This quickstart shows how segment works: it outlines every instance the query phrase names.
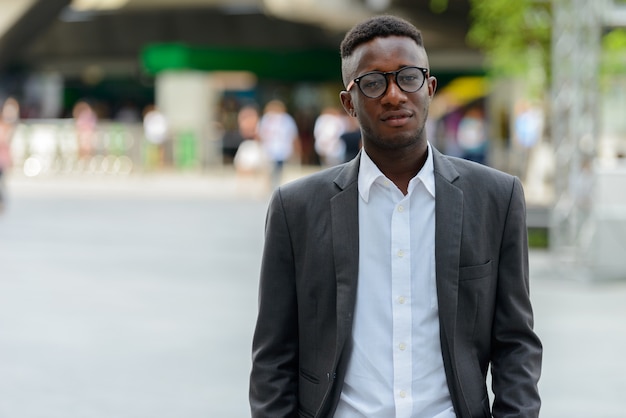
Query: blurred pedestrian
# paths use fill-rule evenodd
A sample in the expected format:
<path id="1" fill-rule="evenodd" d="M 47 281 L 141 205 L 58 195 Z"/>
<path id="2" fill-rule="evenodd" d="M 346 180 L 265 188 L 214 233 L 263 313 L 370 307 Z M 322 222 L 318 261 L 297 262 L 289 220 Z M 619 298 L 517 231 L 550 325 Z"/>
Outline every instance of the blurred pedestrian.
<path id="1" fill-rule="evenodd" d="M 234 159 L 234 164 L 237 174 L 241 176 L 256 176 L 266 169 L 268 161 L 267 157 L 258 137 L 258 126 L 260 117 L 257 108 L 248 104 L 240 110 L 238 116 L 238 128 L 239 134 L 243 140 L 237 149 Z"/>
<path id="2" fill-rule="evenodd" d="M 219 117 L 216 126 L 220 132 L 221 130 L 222 162 L 225 164 L 232 164 L 238 148 L 240 144 L 244 141 L 238 126 L 239 105 L 235 98 L 226 96 L 227 97 L 223 97 L 219 112 Z"/>
<path id="3" fill-rule="evenodd" d="M 0 211 L 4 210 L 6 199 L 5 183 L 7 174 L 11 166 L 11 141 L 20 117 L 19 103 L 15 98 L 9 97 L 4 101 L 0 114 Z"/>
<path id="4" fill-rule="evenodd" d="M 86 163 L 91 157 L 95 147 L 95 137 L 98 118 L 94 109 L 86 100 L 80 100 L 75 105 L 73 109 L 73 115 L 76 131 L 77 138 L 78 156 L 80 162 Z"/>
<path id="5" fill-rule="evenodd" d="M 344 162 L 350 161 L 357 156 L 361 148 L 361 134 L 360 127 L 356 118 L 357 117 L 348 117 L 348 126 L 346 130 L 340 137 L 345 145 Z"/>
<path id="6" fill-rule="evenodd" d="M 115 115 L 115 121 L 124 124 L 133 124 L 141 122 L 141 116 L 139 108 L 132 101 L 128 100 L 121 106 Z"/>
<path id="7" fill-rule="evenodd" d="M 341 136 L 347 129 L 347 119 L 344 112 L 334 107 L 326 107 L 317 118 L 314 125 L 314 146 L 323 166 L 328 167 L 334 166 L 344 162 L 346 147 L 345 143 L 341 140 Z"/>
<path id="8" fill-rule="evenodd" d="M 426 417 L 430 418 L 513 417 L 537 418 L 541 404 L 537 388 L 543 348 L 533 329 L 533 316 L 529 293 L 527 234 L 524 196 L 519 179 L 480 164 L 443 155 L 428 143 L 425 128 L 430 103 L 436 88 L 420 33 L 410 22 L 390 16 L 377 16 L 357 25 L 347 33 L 341 44 L 342 74 L 346 89 L 339 94 L 346 113 L 357 117 L 361 127 L 363 146 L 358 158 L 277 188 L 269 204 L 260 278 L 259 309 L 253 344 L 250 402 L 253 417 Z M 489 368 L 494 399 L 491 406 L 486 378 Z"/>
<path id="9" fill-rule="evenodd" d="M 281 182 L 284 163 L 288 161 L 294 152 L 295 146 L 298 136 L 297 126 L 292 116 L 287 112 L 285 104 L 279 100 L 272 100 L 266 104 L 263 115 L 259 124 L 259 136 L 262 145 L 272 165 L 271 182 L 273 188 L 277 187 Z"/>
<path id="10" fill-rule="evenodd" d="M 144 108 L 143 113 L 143 124 L 144 136 L 146 140 L 145 147 L 145 158 L 147 166 L 151 168 L 163 168 L 166 159 L 165 154 L 165 145 L 168 140 L 170 133 L 169 125 L 166 117 L 155 105 L 151 104 Z"/>
<path id="11" fill-rule="evenodd" d="M 459 123 L 457 131 L 457 141 L 462 151 L 462 158 L 482 164 L 485 164 L 488 145 L 486 126 L 482 109 L 477 106 L 472 106 L 464 114 Z"/>

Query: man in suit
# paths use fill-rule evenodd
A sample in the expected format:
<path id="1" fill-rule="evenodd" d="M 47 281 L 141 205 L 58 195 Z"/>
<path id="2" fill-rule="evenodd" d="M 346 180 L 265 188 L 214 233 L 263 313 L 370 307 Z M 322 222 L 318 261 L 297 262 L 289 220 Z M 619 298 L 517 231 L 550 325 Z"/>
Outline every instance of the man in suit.
<path id="1" fill-rule="evenodd" d="M 533 331 L 533 313 L 530 305 L 524 196 L 519 179 L 475 163 L 442 155 L 427 142 L 425 127 L 429 105 L 436 89 L 419 30 L 403 19 L 382 15 L 363 22 L 347 33 L 341 45 L 342 73 L 346 89 L 339 94 L 344 108 L 361 126 L 363 149 L 356 159 L 278 188 L 270 201 L 266 223 L 266 235 L 260 279 L 259 310 L 253 345 L 253 363 L 250 386 L 252 417 L 355 417 L 378 418 L 401 417 L 538 417 L 540 402 L 537 388 L 543 347 Z M 490 404 L 486 383 L 490 366 L 494 401 Z"/>

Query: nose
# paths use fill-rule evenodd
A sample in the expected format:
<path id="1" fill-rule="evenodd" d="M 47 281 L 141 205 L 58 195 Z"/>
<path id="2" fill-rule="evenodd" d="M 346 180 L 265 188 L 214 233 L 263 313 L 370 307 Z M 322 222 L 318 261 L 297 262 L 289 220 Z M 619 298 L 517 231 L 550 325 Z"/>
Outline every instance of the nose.
<path id="1" fill-rule="evenodd" d="M 388 103 L 393 104 L 404 103 L 407 99 L 406 93 L 399 87 L 393 74 L 389 74 L 387 80 L 387 88 L 384 94 L 381 99 L 381 103 Z"/>

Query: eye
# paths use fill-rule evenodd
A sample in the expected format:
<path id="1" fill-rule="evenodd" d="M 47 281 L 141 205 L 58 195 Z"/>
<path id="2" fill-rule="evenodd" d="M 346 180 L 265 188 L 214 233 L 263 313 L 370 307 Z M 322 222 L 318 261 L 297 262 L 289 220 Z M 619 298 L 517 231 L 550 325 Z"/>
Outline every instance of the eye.
<path id="1" fill-rule="evenodd" d="M 413 83 L 417 81 L 418 81 L 418 77 L 415 75 L 402 75 L 398 77 L 399 81 L 399 82 L 408 83 Z"/>
<path id="2" fill-rule="evenodd" d="M 379 88 L 384 84 L 379 80 L 371 80 L 367 79 L 369 80 L 363 80 L 361 84 L 362 87 L 371 90 Z"/>

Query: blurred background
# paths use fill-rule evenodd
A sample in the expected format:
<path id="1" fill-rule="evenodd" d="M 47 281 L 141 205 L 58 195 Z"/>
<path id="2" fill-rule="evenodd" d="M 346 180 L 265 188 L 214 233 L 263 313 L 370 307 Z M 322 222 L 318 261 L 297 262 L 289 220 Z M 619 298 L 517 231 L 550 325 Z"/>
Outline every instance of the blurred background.
<path id="1" fill-rule="evenodd" d="M 0 394 L 0 417 L 246 417 L 247 380 L 266 198 L 277 184 L 353 158 L 359 148 L 358 126 L 349 123 L 340 107 L 341 78 L 338 45 L 350 26 L 369 16 L 388 12 L 408 19 L 421 29 L 438 88 L 428 118 L 429 141 L 444 153 L 476 161 L 519 176 L 525 185 L 537 328 L 547 347 L 543 386 L 546 417 L 626 417 L 626 404 L 621 394 L 626 387 L 624 308 L 626 289 L 626 0 L 149 0 L 0 0 Z M 263 118 L 268 114 L 282 113 L 291 133 L 281 158 L 267 150 Z"/>

